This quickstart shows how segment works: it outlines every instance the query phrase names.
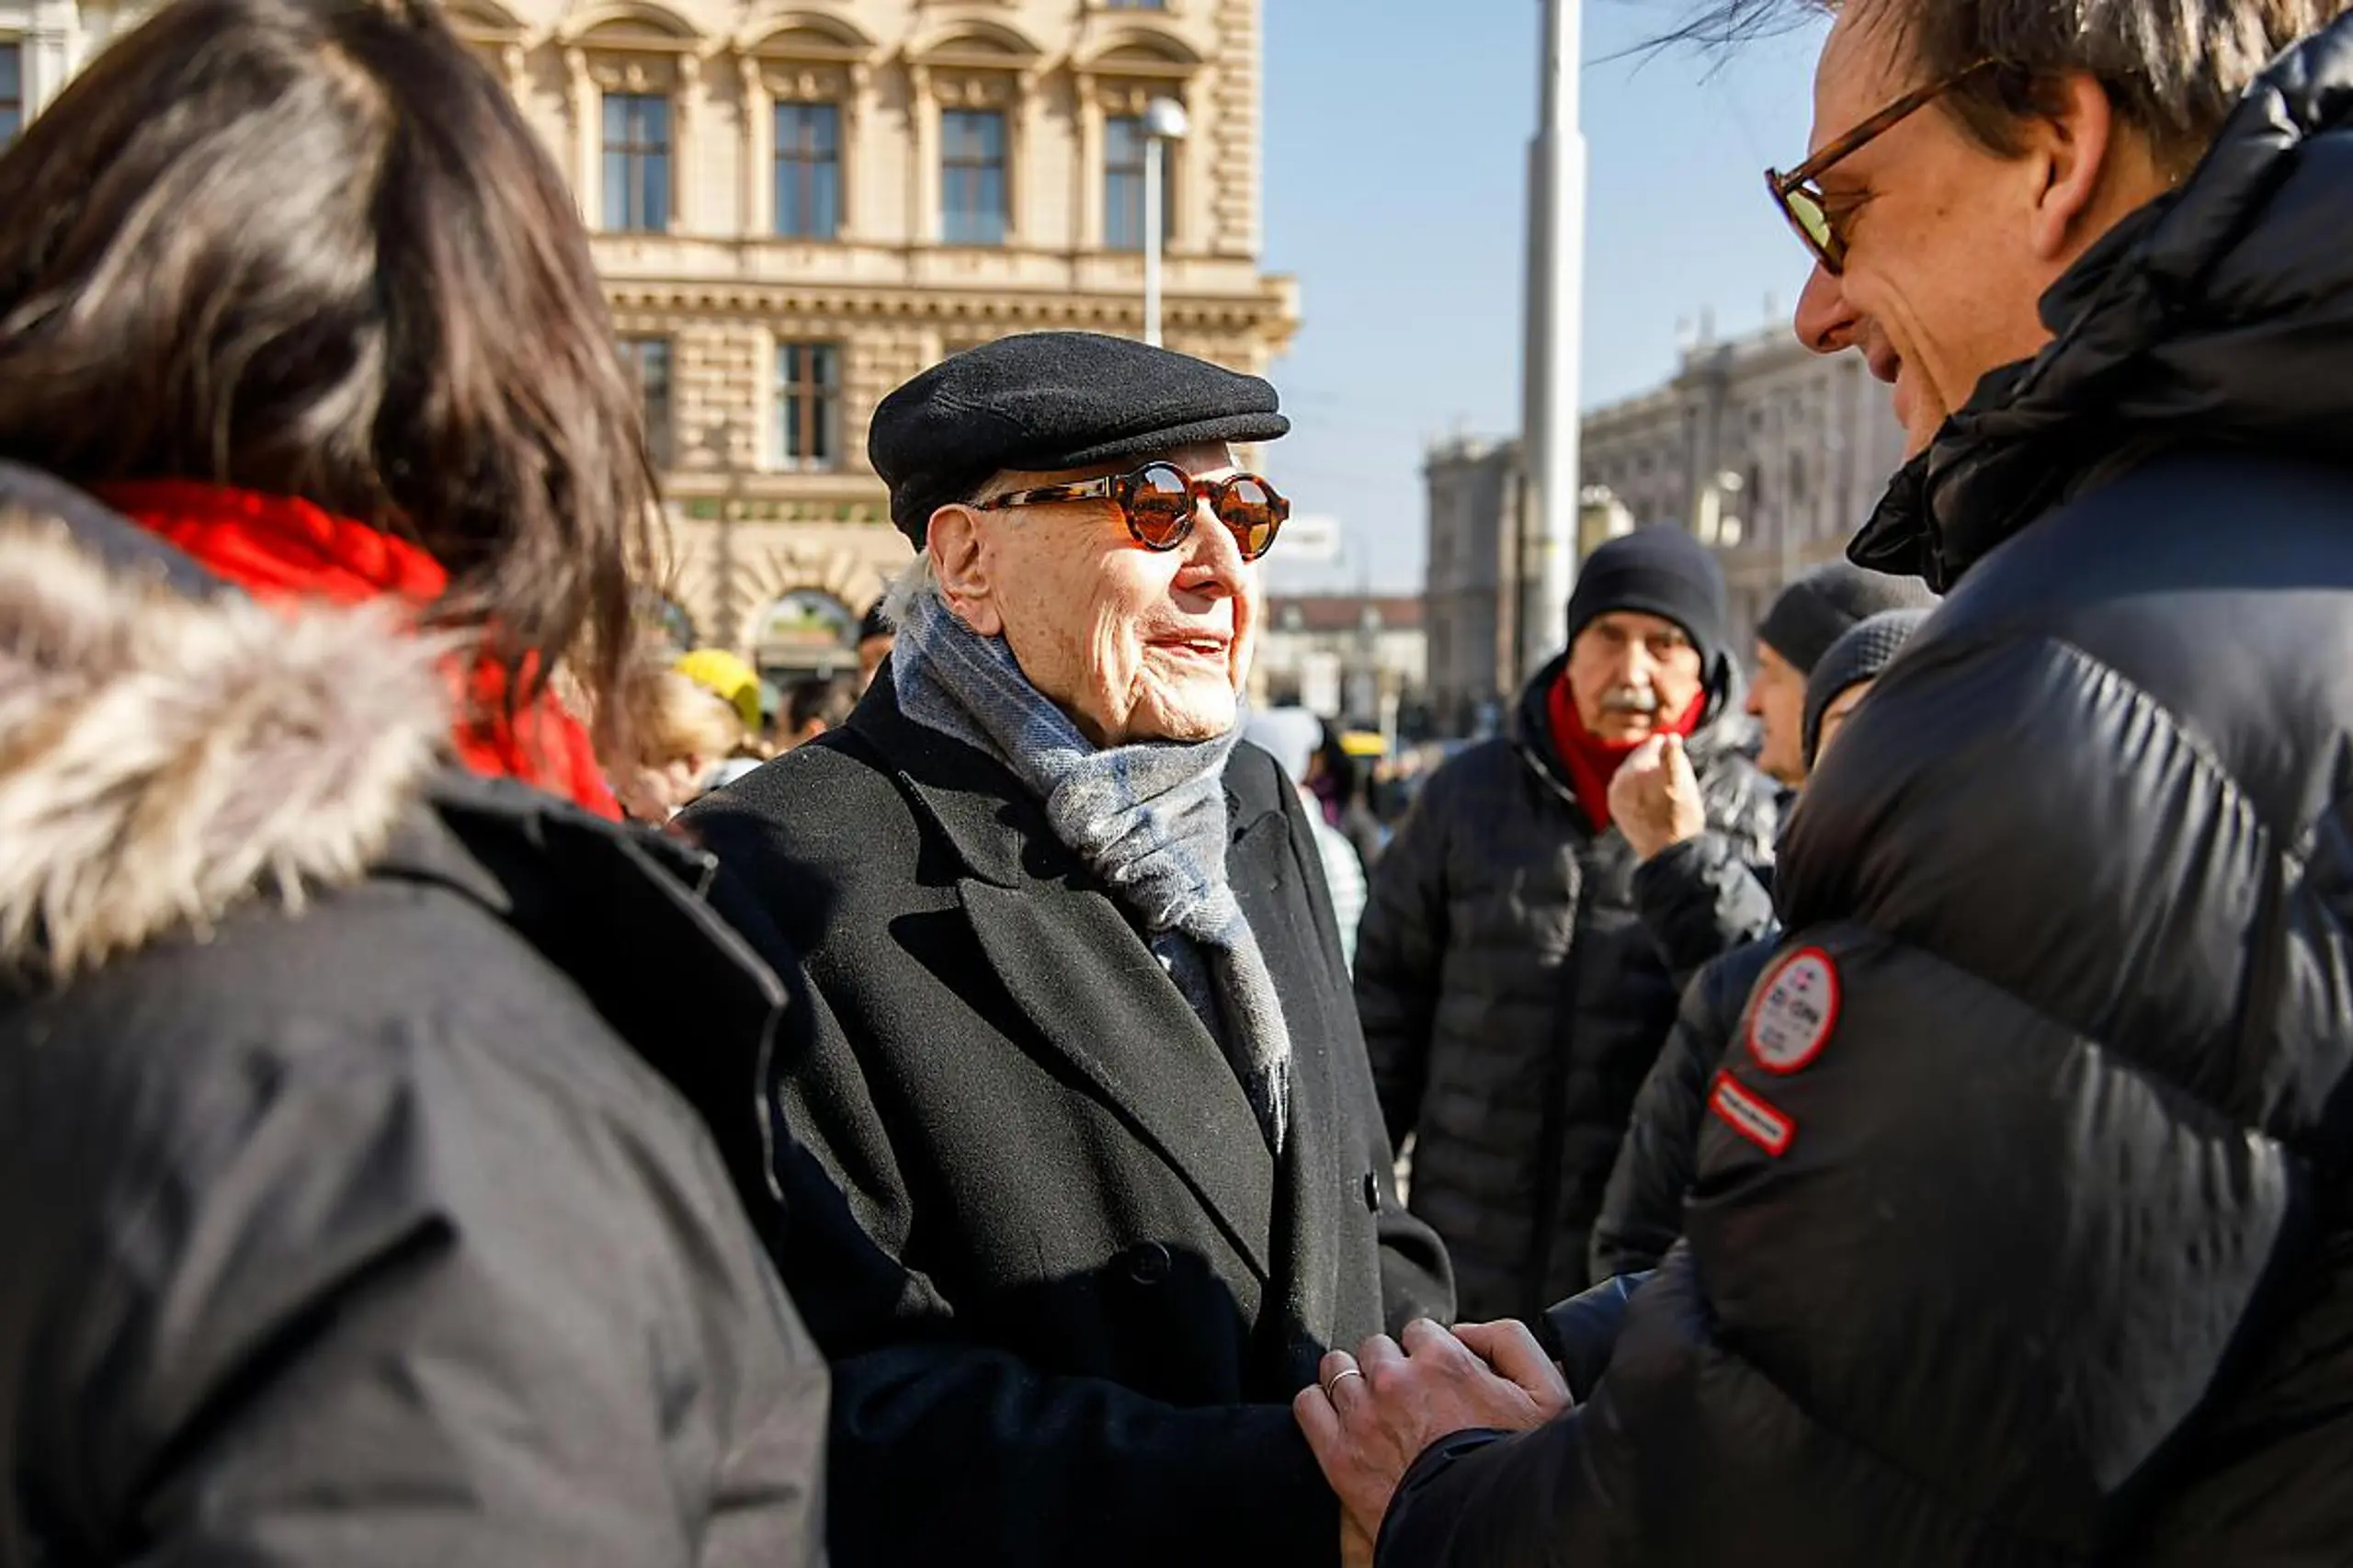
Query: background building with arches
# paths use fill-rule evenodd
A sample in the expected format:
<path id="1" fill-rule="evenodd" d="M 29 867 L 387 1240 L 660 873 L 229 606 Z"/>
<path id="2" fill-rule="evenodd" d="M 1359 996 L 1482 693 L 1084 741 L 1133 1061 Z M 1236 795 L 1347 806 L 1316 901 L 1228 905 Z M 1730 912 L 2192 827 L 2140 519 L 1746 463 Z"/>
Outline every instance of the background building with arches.
<path id="1" fill-rule="evenodd" d="M 1172 347 L 1261 372 L 1298 327 L 1296 283 L 1261 270 L 1260 0 L 447 0 L 450 18 L 514 96 L 577 192 L 618 329 L 639 376 L 673 514 L 675 580 L 665 587 L 702 641 L 754 656 L 773 607 L 822 596 L 861 614 L 908 555 L 864 456 L 870 412 L 889 389 L 945 355 L 1015 332 L 1069 327 L 1142 335 L 1143 105 L 1164 94 L 1186 105 L 1193 133 L 1167 150 L 1165 338 Z M 153 7 L 96 0 L 0 0 L 0 140 L 14 134 L 103 43 Z"/>

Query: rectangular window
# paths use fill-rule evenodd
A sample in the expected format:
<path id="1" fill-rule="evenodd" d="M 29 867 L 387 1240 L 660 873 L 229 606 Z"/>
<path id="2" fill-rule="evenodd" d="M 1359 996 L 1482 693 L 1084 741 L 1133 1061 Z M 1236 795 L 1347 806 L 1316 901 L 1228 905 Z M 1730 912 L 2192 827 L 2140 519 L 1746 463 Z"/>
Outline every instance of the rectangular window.
<path id="1" fill-rule="evenodd" d="M 0 146 L 14 139 L 21 128 L 23 118 L 23 95 L 21 67 L 21 45 L 13 42 L 0 43 Z"/>
<path id="2" fill-rule="evenodd" d="M 666 233 L 671 210 L 671 105 L 666 96 L 608 92 L 603 96 L 603 226 L 610 232 Z"/>
<path id="3" fill-rule="evenodd" d="M 1143 247 L 1144 222 L 1144 176 L 1148 149 L 1154 145 L 1144 134 L 1141 117 L 1119 116 L 1105 121 L 1105 244 L 1111 250 L 1141 251 Z M 1173 233 L 1173 147 L 1165 141 L 1157 143 L 1162 180 L 1161 232 L 1164 244 Z"/>
<path id="4" fill-rule="evenodd" d="M 781 237 L 830 241 L 837 237 L 840 222 L 840 116 L 838 107 L 831 104 L 779 103 L 775 108 L 775 233 Z"/>
<path id="5" fill-rule="evenodd" d="M 1002 111 L 954 109 L 942 114 L 942 148 L 943 240 L 949 244 L 994 246 L 1005 244 L 1007 225 L 1006 142 L 1006 118 Z"/>
<path id="6" fill-rule="evenodd" d="M 642 402 L 648 449 L 655 467 L 666 471 L 674 465 L 674 441 L 672 399 L 672 342 L 667 337 L 623 337 L 620 342 L 624 358 L 636 377 Z"/>
<path id="7" fill-rule="evenodd" d="M 828 470 L 838 467 L 840 457 L 841 391 L 841 347 L 833 344 L 786 343 L 779 345 L 777 365 L 778 453 L 781 467 L 797 470 Z"/>

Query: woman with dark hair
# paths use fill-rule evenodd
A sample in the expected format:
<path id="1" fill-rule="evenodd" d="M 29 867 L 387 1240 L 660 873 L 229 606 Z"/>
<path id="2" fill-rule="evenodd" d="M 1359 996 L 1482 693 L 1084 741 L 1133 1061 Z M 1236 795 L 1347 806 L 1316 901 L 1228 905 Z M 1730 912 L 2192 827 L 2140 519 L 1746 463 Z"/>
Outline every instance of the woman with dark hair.
<path id="1" fill-rule="evenodd" d="M 705 903 L 709 858 L 621 826 L 555 676 L 609 729 L 655 497 L 633 392 L 619 360 L 572 198 L 507 97 L 423 0 L 178 0 L 108 50 L 0 159 L 0 1563 L 142 1561 L 787 1565 L 815 1561 L 825 1379 L 736 1193 L 774 1233 L 761 1073 L 789 992 Z"/>

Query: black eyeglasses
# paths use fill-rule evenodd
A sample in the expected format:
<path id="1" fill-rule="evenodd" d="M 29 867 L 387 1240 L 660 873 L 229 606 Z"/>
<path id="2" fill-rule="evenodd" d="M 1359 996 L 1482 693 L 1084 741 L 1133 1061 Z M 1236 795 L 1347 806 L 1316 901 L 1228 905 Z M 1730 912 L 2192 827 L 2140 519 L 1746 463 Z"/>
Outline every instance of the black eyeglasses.
<path id="1" fill-rule="evenodd" d="M 1768 168 L 1764 176 L 1773 199 L 1790 223 L 1826 271 L 1835 277 L 1842 273 L 1847 246 L 1842 233 L 1828 210 L 1825 198 L 1814 182 L 1826 171 L 1893 127 L 1996 62 L 1989 58 L 1907 94 L 1834 141 L 1787 175 Z"/>
<path id="2" fill-rule="evenodd" d="M 975 510 L 987 511 L 1099 498 L 1115 501 L 1135 542 L 1158 552 L 1176 550 L 1188 539 L 1202 501 L 1233 534 L 1245 562 L 1256 562 L 1269 550 L 1290 513 L 1290 504 L 1262 477 L 1244 472 L 1215 481 L 1196 479 L 1171 462 L 1154 460 L 1130 473 L 1016 492 L 972 503 Z"/>

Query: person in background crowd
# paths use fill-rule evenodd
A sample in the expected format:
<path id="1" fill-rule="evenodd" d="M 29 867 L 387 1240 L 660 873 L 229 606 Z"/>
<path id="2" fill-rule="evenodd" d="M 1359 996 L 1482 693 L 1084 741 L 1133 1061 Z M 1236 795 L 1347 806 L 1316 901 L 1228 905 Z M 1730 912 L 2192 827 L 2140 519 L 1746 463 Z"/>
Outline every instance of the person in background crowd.
<path id="1" fill-rule="evenodd" d="M 891 653 L 894 640 L 893 627 L 885 614 L 885 600 L 878 599 L 867 611 L 861 621 L 856 648 L 858 664 L 858 688 L 861 693 L 872 684 L 877 673 Z"/>
<path id="2" fill-rule="evenodd" d="M 1634 904 L 1679 985 L 1727 951 L 1777 930 L 1764 869 L 1737 857 L 1725 838 L 1707 832 L 1704 801 L 1688 763 L 1654 744 L 1643 747 L 1619 770 L 1610 786 L 1611 813 L 1640 860 L 1633 880 Z M 1931 606 L 1936 597 L 1915 578 L 1888 576 L 1842 562 L 1815 569 L 1781 590 L 1756 630 L 1757 676 L 1746 709 L 1761 722 L 1760 768 L 1790 790 L 1802 785 L 1808 767 L 1802 755 L 1802 731 L 1807 677 L 1833 642 L 1858 622 L 1883 611 Z"/>
<path id="3" fill-rule="evenodd" d="M 618 355 L 572 194 L 510 98 L 430 6 L 398 0 L 178 0 L 121 33 L 0 156 L 0 1562 L 708 1566 L 819 1563 L 825 1373 L 729 1182 L 761 1169 L 756 1053 L 788 993 L 698 897 L 699 865 L 615 824 L 582 730 L 546 684 L 561 664 L 611 731 L 654 493 L 635 390 Z"/>
<path id="4" fill-rule="evenodd" d="M 1357 932 L 1366 901 L 1365 871 L 1358 852 L 1346 836 L 1324 819 L 1321 806 L 1305 779 L 1311 775 L 1327 728 L 1322 720 L 1302 707 L 1282 707 L 1254 713 L 1245 727 L 1245 739 L 1268 753 L 1302 794 L 1333 908 L 1344 956 L 1352 966 Z"/>
<path id="5" fill-rule="evenodd" d="M 697 683 L 731 707 L 737 716 L 739 731 L 745 735 L 757 735 L 762 729 L 761 682 L 757 672 L 739 656 L 723 649 L 704 647 L 679 655 L 673 665 L 677 672 Z"/>
<path id="6" fill-rule="evenodd" d="M 739 710 L 715 694 L 710 687 L 660 660 L 647 660 L 631 672 L 621 698 L 628 719 L 630 759 L 615 770 L 617 791 L 631 818 L 654 825 L 666 824 L 688 804 L 730 780 L 724 772 L 745 740 Z"/>
<path id="7" fill-rule="evenodd" d="M 793 684 L 787 695 L 785 722 L 779 750 L 790 750 L 846 723 L 865 687 L 863 680 L 842 676 L 806 680 Z"/>
<path id="8" fill-rule="evenodd" d="M 1856 624 L 1887 612 L 1931 608 L 1936 596 L 1915 578 L 1885 574 L 1840 562 L 1815 568 L 1791 583 L 1778 595 L 1756 629 L 1755 650 L 1757 675 L 1749 695 L 1748 711 L 1760 720 L 1763 741 L 1757 765 L 1779 782 L 1793 790 L 1802 787 L 1812 767 L 1804 756 L 1801 736 L 1810 677 L 1825 653 Z"/>
<path id="9" fill-rule="evenodd" d="M 1367 769 L 1347 749 L 1337 727 L 1319 720 L 1320 739 L 1305 778 L 1327 824 L 1340 832 L 1355 850 L 1363 871 L 1370 872 L 1386 846 L 1388 833 L 1368 805 Z"/>
<path id="10" fill-rule="evenodd" d="M 1684 994 L 1677 1021 L 1641 1090 L 1591 1234 L 1591 1276 L 1597 1280 L 1654 1269 L 1683 1230 L 1683 1201 L 1695 1177 L 1710 1079 L 1724 1059 L 1744 1009 L 1780 946 L 1777 931 L 1732 949 L 1701 968 Z M 1798 766 L 1809 773 L 1846 719 L 1928 615 L 1926 608 L 1887 610 L 1853 625 L 1810 662 L 1811 669 L 1798 718 Z"/>
<path id="11" fill-rule="evenodd" d="M 1772 186 L 1817 256 L 1797 328 L 1821 352 L 1860 347 L 1893 392 L 1914 454 L 1848 552 L 1861 565 L 1917 575 L 1949 597 L 1839 732 L 1784 835 L 1774 889 L 1790 949 L 1763 982 L 1714 1090 L 1683 1239 L 1632 1301 L 1610 1367 L 1579 1411 L 1506 1439 L 1464 1430 L 1525 1425 L 1533 1399 L 1522 1383 L 1409 1353 L 1302 1415 L 1359 1520 L 1385 1520 L 1383 1568 L 1792 1562 L 2336 1563 L 2353 1540 L 2353 479 L 2342 463 L 2353 378 L 2353 25 L 2336 0 L 2105 0 L 2075 8 L 1966 0 L 1878 0 L 1837 11 L 1816 72 L 1814 155 Z"/>
<path id="12" fill-rule="evenodd" d="M 835 1367 L 831 1547 L 846 1568 L 936 1562 L 972 1567 L 1333 1563 L 1343 1551 L 1343 1521 L 1286 1407 L 1328 1346 L 1453 1306 L 1443 1249 L 1399 1204 L 1307 807 L 1266 753 L 1240 743 L 1241 690 L 1263 600 L 1256 559 L 1274 543 L 1288 506 L 1265 481 L 1237 470 L 1228 443 L 1272 440 L 1289 427 L 1267 382 L 1123 338 L 1053 332 L 1011 336 L 945 359 L 882 401 L 869 442 L 898 525 L 924 553 L 892 597 L 895 651 L 849 722 L 689 812 L 686 820 L 808 960 L 823 1029 L 780 1092 L 786 1119 L 848 1196 L 799 1202 L 786 1273 Z"/>
<path id="13" fill-rule="evenodd" d="M 1630 755 L 1658 736 L 1690 759 L 1712 831 L 1732 840 L 1733 858 L 1764 859 L 1776 828 L 1774 792 L 1741 753 L 1745 734 L 1723 632 L 1725 585 L 1713 558 L 1685 532 L 1654 528 L 1608 541 L 1585 562 L 1567 613 L 1571 644 L 1529 684 L 1510 735 L 1466 748 L 1433 775 L 1374 875 L 1358 951 L 1355 987 L 1390 1138 L 1415 1134 L 1412 1210 L 1438 1229 L 1454 1258 L 1465 1317 L 1528 1319 L 1586 1284 L 1587 1234 L 1639 1085 L 1672 1025 L 1678 993 L 1631 903 L 1632 850 L 1606 807 L 1611 775 Z"/>

